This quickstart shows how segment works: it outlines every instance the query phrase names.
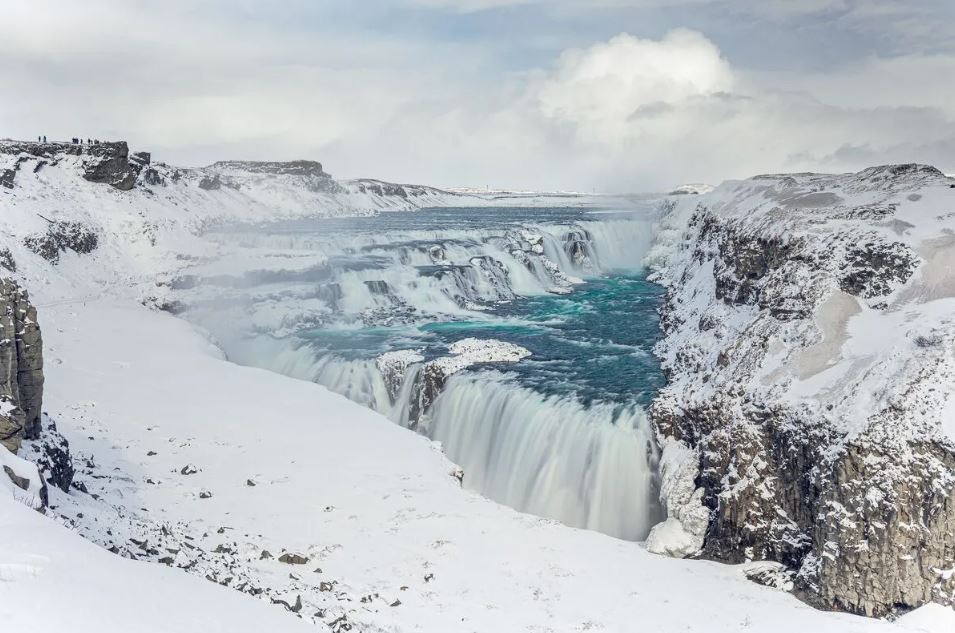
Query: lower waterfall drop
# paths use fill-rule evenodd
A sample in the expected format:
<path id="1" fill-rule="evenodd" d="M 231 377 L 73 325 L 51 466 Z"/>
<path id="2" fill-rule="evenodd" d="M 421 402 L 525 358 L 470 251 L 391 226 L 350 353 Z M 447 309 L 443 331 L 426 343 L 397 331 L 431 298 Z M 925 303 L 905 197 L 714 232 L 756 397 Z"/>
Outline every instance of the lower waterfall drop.
<path id="1" fill-rule="evenodd" d="M 508 381 L 496 372 L 452 377 L 426 417 L 423 429 L 431 438 L 441 442 L 448 457 L 464 470 L 464 485 L 516 510 L 556 519 L 570 526 L 595 530 L 627 540 L 642 540 L 661 515 L 654 488 L 653 443 L 646 417 L 640 406 L 620 407 L 599 403 L 586 407 L 570 397 L 546 396 Z"/>

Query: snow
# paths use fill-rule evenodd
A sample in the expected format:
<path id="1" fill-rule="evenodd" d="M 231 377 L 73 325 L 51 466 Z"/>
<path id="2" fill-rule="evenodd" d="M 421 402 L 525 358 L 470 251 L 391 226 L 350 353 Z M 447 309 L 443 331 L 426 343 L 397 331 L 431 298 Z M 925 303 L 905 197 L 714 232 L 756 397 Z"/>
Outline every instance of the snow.
<path id="1" fill-rule="evenodd" d="M 188 576 L 177 570 L 131 561 L 112 554 L 21 504 L 2 497 L 0 504 L 0 616 L 4 630 L 34 633 L 58 633 L 64 631 L 79 633 L 116 633 L 134 631 L 138 633 L 256 633 L 263 631 L 300 632 L 317 630 L 265 604 L 196 577 Z"/>
<path id="2" fill-rule="evenodd" d="M 700 183 L 689 183 L 676 186 L 668 195 L 690 195 L 695 196 L 708 194 L 716 188 L 711 185 Z"/>
<path id="3" fill-rule="evenodd" d="M 41 496 L 42 480 L 38 472 L 36 465 L 15 455 L 4 447 L 0 445 L 0 497 L 6 502 L 12 500 L 33 509 L 38 509 L 43 507 Z M 14 476 L 22 479 L 19 483 L 26 483 L 26 488 L 22 487 L 13 480 Z"/>
<path id="4" fill-rule="evenodd" d="M 844 293 L 834 282 L 840 274 L 832 270 L 824 286 L 811 279 L 788 279 L 794 298 L 804 293 L 810 297 L 813 327 L 807 330 L 799 319 L 778 326 L 771 354 L 761 361 L 754 377 L 775 398 L 793 403 L 831 405 L 828 415 L 837 428 L 855 434 L 867 429 L 866 418 L 910 387 L 926 362 L 935 363 L 936 384 L 950 384 L 944 377 L 955 377 L 955 358 L 942 345 L 925 347 L 919 356 L 911 352 L 917 338 L 935 335 L 944 341 L 955 337 L 955 285 L 951 273 L 955 255 L 952 214 L 940 213 L 955 201 L 955 190 L 942 175 L 919 171 L 892 178 L 885 175 L 885 168 L 874 168 L 857 174 L 827 175 L 764 176 L 745 181 L 729 181 L 700 199 L 680 201 L 665 220 L 657 244 L 648 259 L 664 283 L 672 283 L 695 254 L 684 242 L 684 229 L 700 203 L 724 219 L 739 221 L 745 232 L 782 236 L 808 253 L 831 253 L 832 266 L 853 246 L 881 241 L 904 245 L 921 258 L 913 276 L 886 295 L 867 300 Z M 759 311 L 752 306 L 728 306 L 713 294 L 713 269 L 693 264 L 693 277 L 683 280 L 684 295 L 693 297 L 681 311 L 680 320 L 693 323 L 705 316 L 719 324 L 709 332 L 693 332 L 668 341 L 663 351 L 666 363 L 673 364 L 677 352 L 693 346 L 701 353 L 722 348 L 724 341 L 760 332 Z M 901 435 L 924 433 L 927 428 L 945 431 L 952 439 L 950 416 L 940 415 L 951 399 L 936 393 L 926 419 L 898 429 Z M 873 213 L 872 221 L 840 219 L 842 213 Z M 740 380 L 737 368 L 724 372 L 726 380 Z M 705 367 L 716 367 L 715 351 L 702 362 Z M 720 381 L 708 383 L 708 390 L 720 389 Z"/>
<path id="5" fill-rule="evenodd" d="M 531 355 L 530 351 L 516 344 L 490 339 L 479 339 L 471 337 L 454 342 L 449 348 L 451 355 L 434 360 L 432 364 L 441 369 L 445 376 L 453 374 L 475 364 L 500 362 L 511 363 L 516 362 Z"/>
<path id="6" fill-rule="evenodd" d="M 703 489 L 696 487 L 697 454 L 682 442 L 668 438 L 663 445 L 660 458 L 661 490 L 660 496 L 666 507 L 667 518 L 652 528 L 646 542 L 647 550 L 653 553 L 682 558 L 694 554 L 702 547 L 708 522 L 708 513 L 701 504 Z"/>
<path id="7" fill-rule="evenodd" d="M 509 510 L 460 487 L 456 468 L 433 442 L 313 383 L 231 363 L 202 333 L 177 318 L 142 305 L 162 301 L 165 280 L 185 266 L 211 260 L 218 247 L 196 235 L 197 229 L 218 221 L 259 221 L 320 213 L 358 213 L 383 201 L 372 196 L 330 197 L 249 179 L 239 190 L 202 191 L 193 186 L 123 193 L 79 179 L 71 157 L 33 174 L 28 164 L 18 172 L 15 189 L 0 191 L 0 246 L 10 247 L 38 309 L 45 342 L 45 410 L 72 444 L 80 480 L 96 495 L 52 489 L 47 517 L 0 493 L 0 619 L 9 630 L 94 632 L 297 631 L 306 625 L 285 607 L 302 600 L 301 618 L 341 628 L 345 617 L 355 630 L 397 632 L 634 630 L 801 633 L 807 630 L 864 633 L 951 630 L 947 614 L 928 607 L 893 623 L 813 610 L 790 595 L 749 581 L 739 567 L 652 555 L 643 546 Z M 22 238 L 47 226 L 36 214 L 86 221 L 101 231 L 101 247 L 88 257 L 66 252 L 56 268 L 23 248 Z M 522 349 L 464 341 L 454 352 L 468 362 L 518 359 Z M 288 565 L 277 560 L 283 551 L 307 557 L 306 565 Z M 241 591 L 261 587 L 258 599 Z M 112 545 L 126 558 L 107 552 Z"/>
<path id="8" fill-rule="evenodd" d="M 104 526 L 120 536 L 138 522 L 188 526 L 197 546 L 209 550 L 228 542 L 245 554 L 234 563 L 273 588 L 293 584 L 310 613 L 319 608 L 344 613 L 363 630 L 498 631 L 600 629 L 630 631 L 635 618 L 664 630 L 735 631 L 746 625 L 756 630 L 900 631 L 904 628 L 877 621 L 817 611 L 784 594 L 751 583 L 733 566 L 652 556 L 638 545 L 515 512 L 462 489 L 442 453 L 427 440 L 319 386 L 227 362 L 207 341 L 178 319 L 120 302 L 106 300 L 45 310 L 50 358 L 48 408 L 80 456 L 93 456 L 109 482 L 81 476 L 118 514 L 95 510 L 101 505 L 84 494 L 54 497 L 63 515 L 113 516 Z M 302 584 L 288 578 L 290 566 L 257 557 L 263 548 L 276 555 L 284 549 L 309 555 L 310 563 L 301 570 Z M 335 593 L 317 590 L 318 582 L 335 580 Z M 200 469 L 194 476 L 178 474 L 190 462 Z M 124 563 L 144 570 L 161 569 L 158 565 Z M 213 492 L 211 499 L 198 499 L 200 489 Z M 361 597 L 378 595 L 364 604 Z"/>

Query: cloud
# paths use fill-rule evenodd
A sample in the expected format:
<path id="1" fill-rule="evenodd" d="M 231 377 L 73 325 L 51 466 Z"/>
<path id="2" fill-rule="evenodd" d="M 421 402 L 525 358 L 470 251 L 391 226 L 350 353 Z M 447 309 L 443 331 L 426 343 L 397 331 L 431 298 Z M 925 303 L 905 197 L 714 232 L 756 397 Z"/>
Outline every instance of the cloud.
<path id="1" fill-rule="evenodd" d="M 5 15 L 5 37 L 0 39 L 0 84 L 8 98 L 0 101 L 1 134 L 127 138 L 136 147 L 153 150 L 161 160 L 194 165 L 225 158 L 319 158 L 337 176 L 370 176 L 443 185 L 476 185 L 628 191 L 666 188 L 683 181 L 713 181 L 771 171 L 858 169 L 876 162 L 924 160 L 952 172 L 955 141 L 955 89 L 947 79 L 955 74 L 955 53 L 914 48 L 901 54 L 857 56 L 819 71 L 753 70 L 747 59 L 732 59 L 703 31 L 678 28 L 651 36 L 617 32 L 555 53 L 537 51 L 533 63 L 499 63 L 501 43 L 472 33 L 459 37 L 407 37 L 377 22 L 370 27 L 343 8 L 294 0 L 277 15 L 268 2 L 110 1 L 36 0 L 12 5 Z M 840 20 L 850 16 L 836 0 L 816 0 L 804 10 L 837 11 Z M 471 7 L 509 4 L 511 0 L 473 0 Z M 870 27 L 877 21 L 872 8 L 864 19 Z M 434 5 L 444 0 L 400 0 Z M 787 21 L 779 10 L 772 19 Z"/>
<path id="2" fill-rule="evenodd" d="M 587 139 L 611 142 L 632 127 L 649 109 L 659 114 L 669 112 L 693 99 L 732 91 L 734 84 L 733 72 L 714 44 L 699 33 L 684 29 L 668 32 L 661 40 L 640 39 L 627 34 L 622 34 L 584 50 L 570 50 L 561 55 L 556 69 L 543 81 L 533 88 L 543 115 L 556 121 L 573 123 Z"/>

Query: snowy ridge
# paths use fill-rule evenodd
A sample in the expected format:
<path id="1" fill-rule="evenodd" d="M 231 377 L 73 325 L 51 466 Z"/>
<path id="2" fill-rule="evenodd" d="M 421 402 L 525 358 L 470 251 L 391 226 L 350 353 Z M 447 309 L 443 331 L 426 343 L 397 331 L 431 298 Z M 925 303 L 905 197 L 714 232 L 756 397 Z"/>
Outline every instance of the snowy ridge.
<path id="1" fill-rule="evenodd" d="M 664 445 L 664 463 L 684 463 L 664 470 L 664 491 L 671 518 L 651 540 L 656 550 L 684 553 L 697 550 L 724 560 L 763 559 L 782 561 L 797 575 L 798 584 L 811 601 L 873 615 L 934 600 L 949 604 L 955 595 L 948 569 L 955 567 L 949 536 L 955 526 L 955 448 L 953 426 L 955 375 L 955 275 L 955 183 L 930 166 L 903 165 L 872 168 L 842 177 L 811 174 L 766 176 L 724 184 L 710 194 L 675 204 L 661 231 L 655 262 L 657 280 L 669 289 L 664 315 L 665 338 L 657 348 L 671 381 L 654 405 L 653 420 Z M 708 524 L 698 521 L 700 504 L 709 515 Z M 663 531 L 674 534 L 675 546 L 662 538 Z M 692 495 L 685 481 L 701 487 Z"/>

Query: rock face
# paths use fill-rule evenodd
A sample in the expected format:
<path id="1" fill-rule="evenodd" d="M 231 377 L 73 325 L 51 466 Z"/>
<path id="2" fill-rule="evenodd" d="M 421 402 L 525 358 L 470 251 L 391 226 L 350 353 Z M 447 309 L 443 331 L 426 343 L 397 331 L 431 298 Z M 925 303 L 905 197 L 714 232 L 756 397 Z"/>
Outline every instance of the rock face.
<path id="1" fill-rule="evenodd" d="M 130 158 L 127 142 L 123 141 L 101 143 L 93 145 L 79 146 L 86 150 L 88 157 L 84 163 L 84 172 L 83 177 L 88 181 L 108 184 L 120 190 L 127 191 L 133 188 L 140 172 L 150 161 L 150 154 L 143 152 L 135 154 Z"/>
<path id="2" fill-rule="evenodd" d="M 426 362 L 419 350 L 401 350 L 385 353 L 378 358 L 376 364 L 386 385 L 392 407 L 398 407 L 396 422 L 417 431 L 421 420 L 434 403 L 451 376 L 473 365 L 491 363 L 510 363 L 517 362 L 531 354 L 529 350 L 511 343 L 490 339 L 465 338 L 451 344 L 448 349 L 449 355 L 431 359 Z"/>
<path id="3" fill-rule="evenodd" d="M 239 183 L 264 178 L 278 178 L 293 182 L 310 192 L 334 194 L 345 192 L 344 188 L 323 170 L 321 163 L 308 160 L 295 160 L 286 162 L 264 161 L 219 161 L 202 170 L 204 174 L 199 186 L 208 190 L 217 190 L 224 186 L 239 189 Z"/>
<path id="4" fill-rule="evenodd" d="M 17 452 L 24 438 L 35 438 L 39 436 L 43 381 L 43 362 L 41 334 L 35 309 L 30 303 L 26 292 L 10 279 L 0 279 L 0 372 L 0 443 L 12 452 Z"/>
<path id="5" fill-rule="evenodd" d="M 323 170 L 322 164 L 316 161 L 304 160 L 296 160 L 284 162 L 256 161 L 221 161 L 214 163 L 211 167 L 218 170 L 239 170 L 253 173 L 327 177 L 328 175 Z"/>
<path id="6" fill-rule="evenodd" d="M 903 165 L 874 168 L 846 176 L 766 176 L 723 185 L 710 195 L 682 199 L 670 212 L 661 235 L 655 278 L 669 289 L 661 318 L 666 336 L 657 348 L 670 381 L 654 403 L 650 414 L 663 449 L 662 495 L 670 518 L 651 533 L 648 548 L 677 555 L 697 554 L 728 562 L 775 561 L 784 565 L 798 595 L 817 606 L 879 616 L 935 601 L 951 605 L 955 595 L 955 406 L 955 236 L 955 199 L 950 180 L 929 166 Z"/>
<path id="7" fill-rule="evenodd" d="M 83 176 L 88 181 L 108 184 L 120 190 L 127 191 L 133 188 L 141 171 L 148 167 L 151 158 L 149 152 L 139 152 L 130 156 L 127 143 L 122 141 L 91 144 L 15 142 L 7 142 L 0 144 L 0 153 L 14 157 L 11 166 L 0 169 L 0 185 L 10 189 L 14 188 L 16 176 L 23 164 L 29 161 L 34 163 L 32 168 L 34 174 L 48 165 L 55 165 L 65 156 L 81 156 Z"/>
<path id="8" fill-rule="evenodd" d="M 66 439 L 60 434 L 52 421 L 46 420 L 41 430 L 39 439 L 25 443 L 20 452 L 20 456 L 34 463 L 45 482 L 56 487 L 65 492 L 69 491 L 75 472 L 69 445 Z"/>

